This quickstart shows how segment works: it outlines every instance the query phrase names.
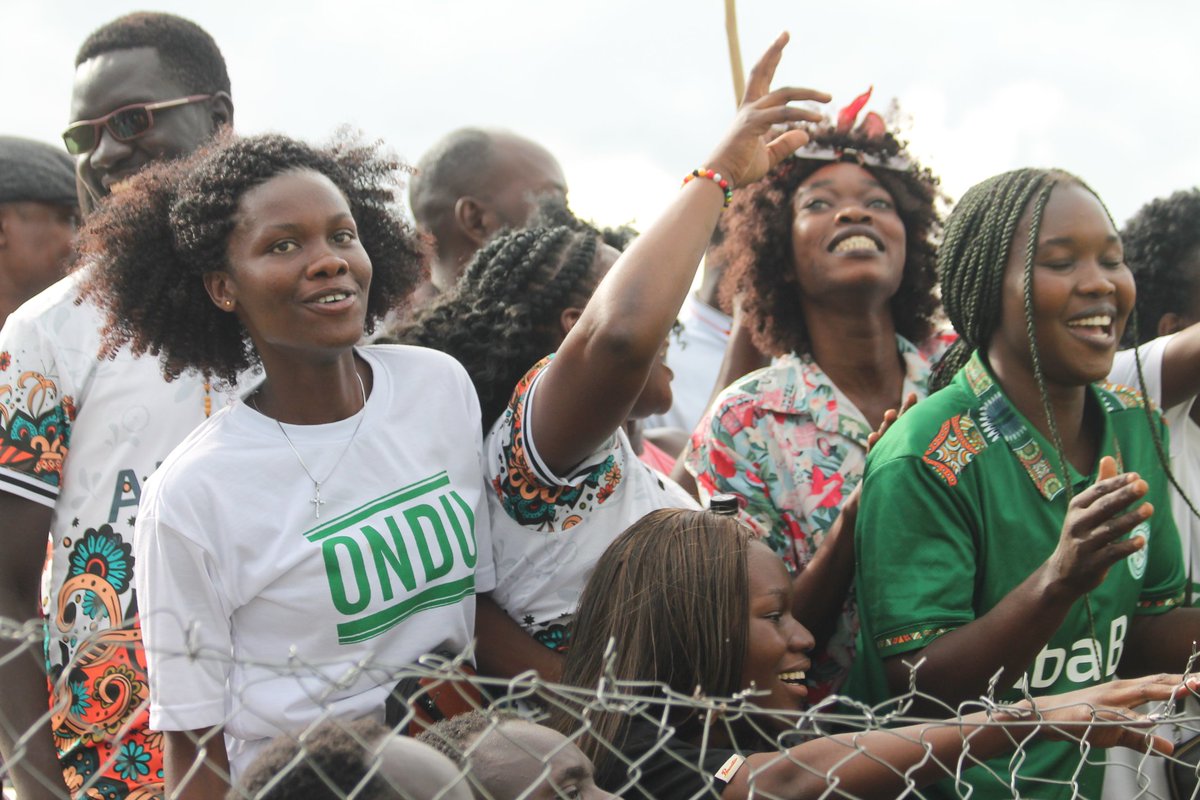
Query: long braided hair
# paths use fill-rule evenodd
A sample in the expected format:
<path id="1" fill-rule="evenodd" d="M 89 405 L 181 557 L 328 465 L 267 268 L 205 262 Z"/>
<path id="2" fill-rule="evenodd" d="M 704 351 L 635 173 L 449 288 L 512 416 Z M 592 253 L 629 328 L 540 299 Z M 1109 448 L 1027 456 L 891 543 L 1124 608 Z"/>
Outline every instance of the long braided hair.
<path id="1" fill-rule="evenodd" d="M 479 396 L 484 431 L 503 413 L 519 380 L 538 360 L 555 351 L 561 343 L 560 315 L 564 309 L 584 306 L 599 282 L 591 270 L 601 238 L 598 231 L 580 224 L 535 224 L 529 228 L 501 233 L 478 252 L 456 286 L 397 334 L 396 341 L 433 348 L 453 356 L 466 368 Z"/>
<path id="2" fill-rule="evenodd" d="M 936 366 L 931 377 L 931 392 L 946 386 L 976 350 L 984 350 L 1000 324 L 1002 286 L 1016 230 L 1027 208 L 1032 208 L 1028 240 L 1025 246 L 1023 269 L 1024 313 L 1033 371 L 1062 476 L 1068 475 L 1066 452 L 1045 384 L 1033 315 L 1033 278 L 1034 258 L 1045 208 L 1056 185 L 1078 185 L 1095 196 L 1112 224 L 1112 218 L 1102 200 L 1084 181 L 1062 170 L 1027 168 L 1006 172 L 983 181 L 966 192 L 948 219 L 937 262 L 945 311 L 959 337 Z M 1160 465 L 1171 484 L 1195 514 L 1197 510 L 1174 477 L 1150 401 L 1142 402 Z M 1140 353 L 1134 349 L 1140 392 L 1147 395 Z M 1064 480 L 1068 502 L 1074 494 L 1070 480 Z M 1136 308 L 1128 325 L 1137 328 Z"/>

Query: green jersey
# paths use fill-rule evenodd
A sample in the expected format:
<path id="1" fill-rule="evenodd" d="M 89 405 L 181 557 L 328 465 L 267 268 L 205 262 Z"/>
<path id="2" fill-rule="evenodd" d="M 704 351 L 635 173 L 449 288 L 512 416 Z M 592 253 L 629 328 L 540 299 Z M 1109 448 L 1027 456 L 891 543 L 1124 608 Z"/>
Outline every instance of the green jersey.
<path id="1" fill-rule="evenodd" d="M 988 612 L 1047 560 L 1058 544 L 1069 500 L 1056 451 L 1012 405 L 977 352 L 949 385 L 909 411 L 869 455 L 856 533 L 856 582 L 861 628 L 847 695 L 873 705 L 890 698 L 882 661 L 907 652 L 915 664 L 924 645 Z M 1035 696 L 1061 693 L 1112 679 L 1117 669 L 1133 615 L 1164 613 L 1181 602 L 1185 583 L 1179 538 L 1170 511 L 1169 486 L 1157 457 L 1140 394 L 1125 387 L 1092 385 L 1090 398 L 1104 413 L 1100 455 L 1114 456 L 1121 471 L 1138 471 L 1151 487 L 1146 498 L 1158 511 L 1129 534 L 1145 536 L 1145 548 L 1112 568 L 1101 585 L 1077 602 L 1021 680 L 996 687 L 997 701 L 1020 699 L 1022 684 Z M 1103 774 L 1101 752 L 1083 756 L 1078 743 L 1038 741 L 1024 745 L 1021 752 L 963 771 L 962 780 L 974 787 L 972 798 L 1012 798 L 1011 782 L 1024 798 L 1099 797 Z M 927 791 L 930 797 L 960 797 L 968 789 L 949 780 Z M 1096 475 L 1081 475 L 1068 465 L 1068 479 L 1077 494 L 1095 482 Z M 1156 414 L 1154 423 L 1166 441 L 1166 431 Z"/>

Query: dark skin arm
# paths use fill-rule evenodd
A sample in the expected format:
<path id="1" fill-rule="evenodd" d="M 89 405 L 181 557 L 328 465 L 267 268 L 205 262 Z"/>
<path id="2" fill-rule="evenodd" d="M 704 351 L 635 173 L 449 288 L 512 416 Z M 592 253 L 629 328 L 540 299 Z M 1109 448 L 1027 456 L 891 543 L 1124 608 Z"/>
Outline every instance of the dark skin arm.
<path id="1" fill-rule="evenodd" d="M 1177 314 L 1167 314 L 1160 320 L 1159 335 L 1178 332 L 1163 352 L 1162 377 L 1162 407 L 1169 408 L 1192 399 L 1200 392 L 1200 322 L 1181 329 Z"/>
<path id="2" fill-rule="evenodd" d="M 820 737 L 784 751 L 750 755 L 721 795 L 722 800 L 742 800 L 752 793 L 760 797 L 814 798 L 830 796 L 831 782 L 837 781 L 838 791 L 831 796 L 863 798 L 893 798 L 907 786 L 906 776 L 919 787 L 948 776 L 943 764 L 953 764 L 965 749 L 976 759 L 986 759 L 1006 753 L 1014 747 L 1010 735 L 1023 736 L 1035 722 L 1017 720 L 1019 714 L 1032 708 L 1024 701 L 1011 707 L 1016 713 L 995 712 L 990 720 L 1014 725 L 1012 734 L 1000 725 L 991 724 L 985 711 L 964 716 L 958 720 L 881 731 Z M 1121 746 L 1170 754 L 1173 745 L 1159 736 L 1147 737 L 1150 723 L 1130 709 L 1140 704 L 1183 694 L 1181 675 L 1164 675 L 1149 679 L 1116 681 L 1053 697 L 1036 699 L 1034 717 L 1043 720 L 1037 731 L 1041 738 L 1076 741 L 1085 738 L 1094 747 Z M 1130 726 L 1088 727 L 1096 720 L 1131 720 Z"/>
<path id="3" fill-rule="evenodd" d="M 49 701 L 41 642 L 40 637 L 33 641 L 0 638 L 0 750 L 11 769 L 12 781 L 21 800 L 45 800 L 65 797 L 66 787 L 53 743 L 48 715 Z M 36 619 L 41 570 L 45 559 L 52 514 L 49 507 L 6 493 L 0 493 L 0 518 L 4 527 L 0 539 L 0 617 L 23 621 Z"/>
<path id="4" fill-rule="evenodd" d="M 560 682 L 564 656 L 534 639 L 493 600 L 490 594 L 483 594 L 476 597 L 477 665 L 481 674 L 510 679 L 533 668 L 544 682 Z"/>
<path id="5" fill-rule="evenodd" d="M 229 763 L 221 728 L 211 727 L 187 731 L 176 731 L 164 732 L 164 766 L 166 795 L 174 800 L 208 800 L 224 797 L 230 786 L 226 778 L 229 773 Z"/>
<path id="6" fill-rule="evenodd" d="M 1156 615 L 1138 615 L 1131 619 L 1118 672 L 1123 676 L 1137 676 L 1151 673 L 1156 665 L 1177 665 L 1180 670 L 1187 668 L 1193 651 L 1200 642 L 1200 607 L 1178 607 L 1164 613 Z"/>
<path id="7" fill-rule="evenodd" d="M 630 413 L 682 305 L 722 209 L 724 193 L 713 181 L 700 179 L 685 185 L 662 216 L 627 249 L 603 280 L 559 348 L 553 366 L 546 371 L 533 398 L 530 425 L 534 441 L 547 466 L 558 474 L 566 474 L 614 433 Z M 807 141 L 807 133 L 793 129 L 776 138 L 769 138 L 772 126 L 787 121 L 817 120 L 817 113 L 788 105 L 793 102 L 809 100 L 828 101 L 828 95 L 808 89 L 787 88 L 770 91 L 770 83 L 787 39 L 782 35 L 752 70 L 745 98 L 729 134 L 704 164 L 737 186 L 759 179 L 773 165 Z"/>
<path id="8" fill-rule="evenodd" d="M 861 482 L 843 503 L 838 517 L 831 526 L 822 544 L 805 568 L 799 571 L 793 579 L 793 616 L 811 631 L 816 642 L 816 650 L 821 650 L 833 634 L 853 580 L 855 567 L 854 550 L 854 534 L 861 493 Z M 868 453 L 899 417 L 917 402 L 917 396 L 911 392 L 904 400 L 900 410 L 888 410 L 879 429 L 869 434 L 867 444 Z"/>
<path id="9" fill-rule="evenodd" d="M 1111 567 L 1146 545 L 1143 536 L 1121 541 L 1123 536 L 1154 513 L 1148 502 L 1127 511 L 1129 506 L 1144 497 L 1149 487 L 1134 473 L 1117 474 L 1113 458 L 1102 458 L 1097 482 L 1072 500 L 1058 545 L 1051 557 L 983 616 L 940 637 L 921 650 L 888 658 L 883 664 L 891 692 L 895 694 L 908 693 L 911 673 L 909 665 L 925 659 L 917 674 L 917 688 L 952 707 L 984 694 L 993 675 L 1003 669 L 998 685 L 1011 685 L 1029 668 L 1037 654 L 1063 622 L 1073 603 L 1102 582 Z M 943 707 L 917 700 L 913 713 L 929 713 Z"/>

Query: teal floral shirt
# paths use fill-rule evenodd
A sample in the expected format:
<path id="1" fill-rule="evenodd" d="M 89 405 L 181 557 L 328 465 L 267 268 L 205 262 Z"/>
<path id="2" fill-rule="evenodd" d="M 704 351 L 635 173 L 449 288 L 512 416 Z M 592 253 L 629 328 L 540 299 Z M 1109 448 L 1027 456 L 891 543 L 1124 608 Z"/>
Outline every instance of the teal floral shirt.
<path id="1" fill-rule="evenodd" d="M 695 477 L 703 501 L 723 492 L 740 498 L 740 518 L 795 571 L 806 566 L 820 547 L 845 499 L 861 481 L 866 461 L 866 442 L 872 427 L 851 401 L 837 388 L 810 355 L 791 354 L 777 359 L 773 365 L 744 376 L 723 391 L 693 433 L 686 467 Z M 816 702 L 839 689 L 852 664 L 858 624 L 853 591 L 849 593 L 835 633 L 824 653 L 815 653 L 809 676 L 810 702 Z M 954 339 L 953 333 L 937 334 L 919 347 L 897 335 L 897 350 L 907 367 L 903 395 L 913 392 L 924 399 L 931 366 Z"/>

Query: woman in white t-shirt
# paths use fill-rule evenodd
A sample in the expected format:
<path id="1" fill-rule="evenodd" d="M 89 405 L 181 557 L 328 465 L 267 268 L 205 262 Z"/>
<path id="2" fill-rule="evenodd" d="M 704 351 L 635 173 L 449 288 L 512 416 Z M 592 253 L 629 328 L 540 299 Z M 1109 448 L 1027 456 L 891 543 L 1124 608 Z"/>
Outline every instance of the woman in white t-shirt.
<path id="1" fill-rule="evenodd" d="M 381 717 L 396 669 L 434 651 L 460 652 L 472 642 L 475 592 L 492 589 L 487 510 L 478 466 L 481 453 L 477 400 L 463 368 L 441 353 L 412 347 L 356 346 L 366 330 L 406 296 L 421 275 L 421 248 L 394 206 L 398 164 L 353 141 L 323 151 L 280 136 L 222 140 L 186 161 L 148 169 L 96 214 L 83 234 L 84 253 L 99 265 L 86 289 L 107 312 L 106 354 L 127 341 L 135 352 L 157 353 L 169 378 L 191 369 L 227 383 L 260 365 L 266 377 L 238 403 L 214 415 L 173 451 L 146 486 L 138 511 L 135 572 L 149 663 L 152 728 L 165 732 L 165 783 L 173 798 L 221 797 L 228 771 L 235 777 L 262 745 L 281 733 L 299 735 L 325 717 Z M 185 775 L 202 754 L 207 768 Z"/>
<path id="2" fill-rule="evenodd" d="M 770 166 L 808 140 L 798 129 L 773 139 L 769 134 L 772 124 L 818 119 L 816 112 L 788 105 L 796 101 L 827 101 L 827 94 L 806 89 L 768 89 L 787 36 L 775 42 L 753 71 L 746 98 L 729 133 L 662 216 L 622 254 L 602 244 L 595 231 L 547 226 L 518 231 L 497 239 L 479 253 L 453 293 L 424 317 L 406 339 L 445 349 L 465 364 L 480 394 L 488 434 L 486 474 L 491 483 L 496 591 L 480 603 L 480 668 L 504 676 L 535 668 L 544 678 L 557 678 L 569 639 L 571 618 L 589 571 L 606 547 L 623 529 L 652 509 L 695 504 L 682 490 L 638 461 L 621 425 L 628 419 L 663 412 L 669 405 L 669 372 L 662 363 L 666 342 L 720 214 L 735 187 L 759 179 Z"/>

